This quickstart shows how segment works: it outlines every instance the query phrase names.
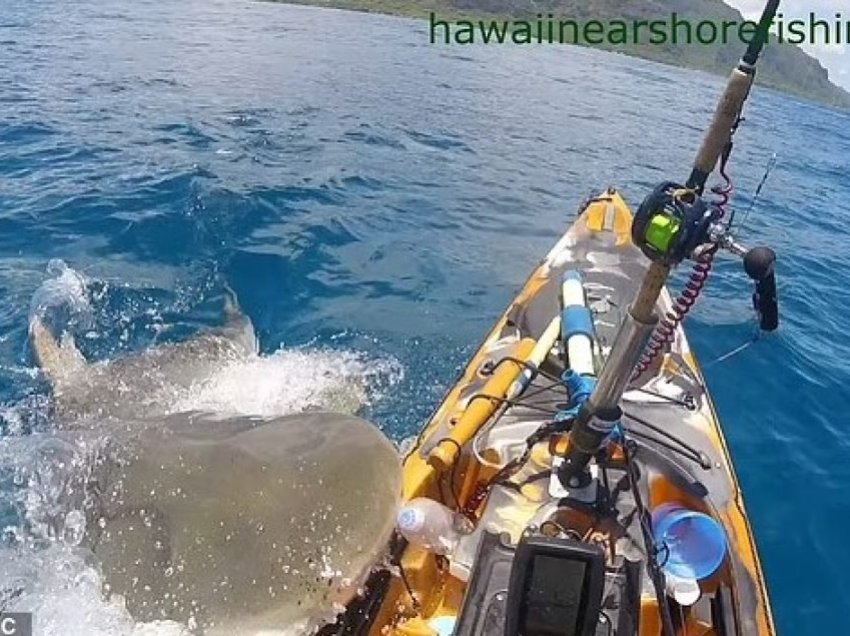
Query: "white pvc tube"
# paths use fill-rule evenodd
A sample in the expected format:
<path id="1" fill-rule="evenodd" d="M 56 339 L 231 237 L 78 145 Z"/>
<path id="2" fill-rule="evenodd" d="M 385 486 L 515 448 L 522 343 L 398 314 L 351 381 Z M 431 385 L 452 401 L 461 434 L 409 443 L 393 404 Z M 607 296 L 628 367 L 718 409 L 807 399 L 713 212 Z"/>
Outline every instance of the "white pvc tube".
<path id="1" fill-rule="evenodd" d="M 582 375 L 595 375 L 592 338 L 583 333 L 570 335 L 565 344 L 569 368 Z M 579 276 L 569 276 L 564 279 L 561 290 L 562 303 L 564 311 L 571 307 L 577 307 L 586 308 L 586 297 L 583 285 Z"/>

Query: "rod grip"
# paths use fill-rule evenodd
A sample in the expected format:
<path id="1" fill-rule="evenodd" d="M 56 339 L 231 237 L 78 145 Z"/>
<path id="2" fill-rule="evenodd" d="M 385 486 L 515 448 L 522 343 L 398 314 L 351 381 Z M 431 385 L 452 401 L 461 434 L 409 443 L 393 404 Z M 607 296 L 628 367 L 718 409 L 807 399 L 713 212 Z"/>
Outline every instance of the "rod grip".
<path id="1" fill-rule="evenodd" d="M 744 104 L 747 99 L 755 76 L 752 72 L 746 72 L 739 67 L 733 70 L 724 93 L 719 102 L 712 122 L 700 148 L 694 163 L 694 171 L 688 185 L 701 190 L 707 177 L 714 171 L 720 157 L 731 138 Z"/>

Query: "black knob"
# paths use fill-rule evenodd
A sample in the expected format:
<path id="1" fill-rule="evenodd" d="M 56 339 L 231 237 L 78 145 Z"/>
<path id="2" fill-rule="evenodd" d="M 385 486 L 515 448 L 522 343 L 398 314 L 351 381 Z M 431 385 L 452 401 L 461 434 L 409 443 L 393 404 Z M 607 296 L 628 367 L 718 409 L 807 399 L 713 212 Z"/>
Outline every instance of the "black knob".
<path id="1" fill-rule="evenodd" d="M 779 319 L 775 272 L 776 255 L 772 249 L 765 247 L 756 247 L 748 251 L 744 257 L 744 268 L 749 277 L 756 281 L 756 290 L 753 296 L 753 303 L 755 310 L 759 313 L 760 329 L 767 331 L 774 331 L 778 326 Z"/>

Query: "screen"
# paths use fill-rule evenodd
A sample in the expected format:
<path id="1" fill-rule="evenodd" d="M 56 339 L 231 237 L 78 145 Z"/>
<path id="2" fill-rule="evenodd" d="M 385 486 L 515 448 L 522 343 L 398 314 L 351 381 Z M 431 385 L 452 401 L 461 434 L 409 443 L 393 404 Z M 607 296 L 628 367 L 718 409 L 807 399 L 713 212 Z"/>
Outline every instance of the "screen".
<path id="1" fill-rule="evenodd" d="M 583 592 L 585 585 L 586 562 L 543 555 L 536 555 L 533 560 L 531 570 L 527 577 L 525 593 L 525 610 L 522 619 L 522 636 L 582 636 L 579 631 L 583 622 L 582 609 Z"/>

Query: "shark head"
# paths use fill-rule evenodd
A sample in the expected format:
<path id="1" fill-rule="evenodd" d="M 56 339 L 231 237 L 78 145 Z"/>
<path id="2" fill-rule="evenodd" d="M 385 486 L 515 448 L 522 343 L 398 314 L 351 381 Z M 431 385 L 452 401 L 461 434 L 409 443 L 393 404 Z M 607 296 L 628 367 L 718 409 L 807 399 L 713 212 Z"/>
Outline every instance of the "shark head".
<path id="1" fill-rule="evenodd" d="M 400 459 L 395 448 L 374 426 L 352 415 L 310 413 L 263 420 L 243 417 L 219 418 L 198 414 L 175 415 L 135 436 L 109 465 L 109 474 L 91 523 L 91 546 L 111 592 L 122 596 L 135 619 L 193 621 L 207 634 L 267 633 L 297 625 L 306 632 L 334 618 L 336 608 L 352 599 L 372 568 L 385 553 L 393 528 L 401 487 Z"/>

